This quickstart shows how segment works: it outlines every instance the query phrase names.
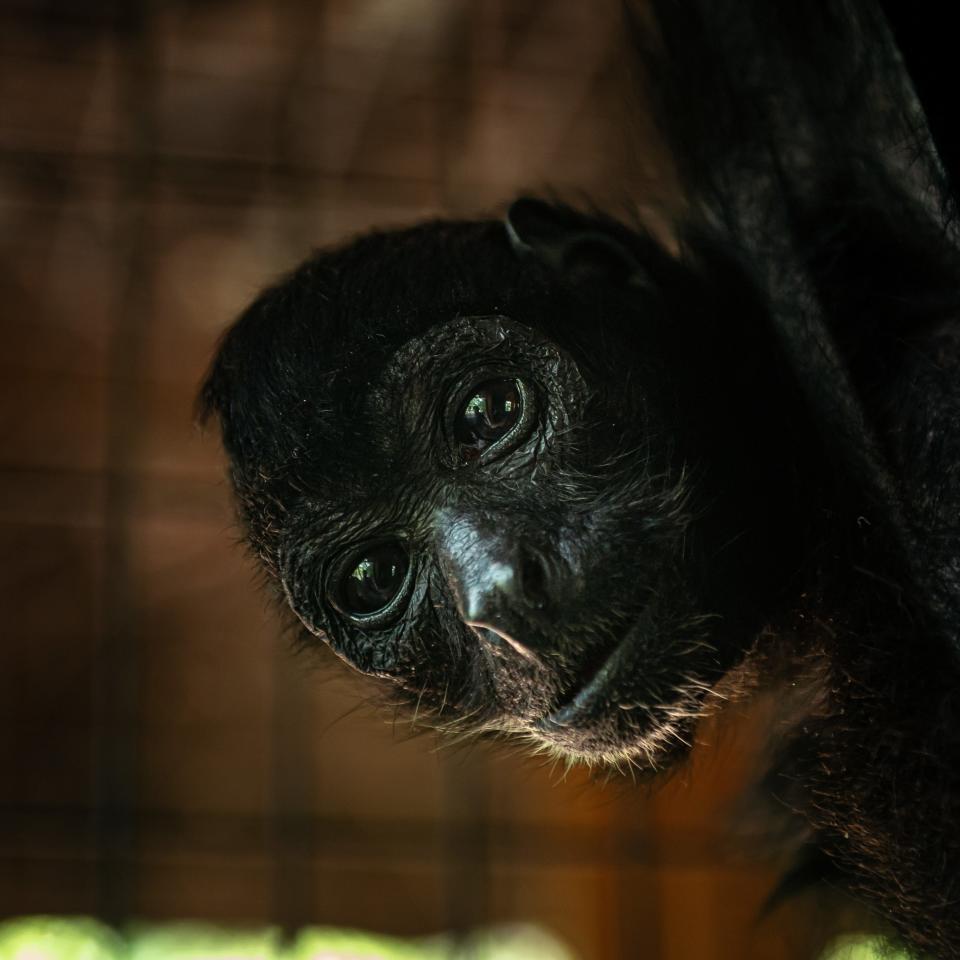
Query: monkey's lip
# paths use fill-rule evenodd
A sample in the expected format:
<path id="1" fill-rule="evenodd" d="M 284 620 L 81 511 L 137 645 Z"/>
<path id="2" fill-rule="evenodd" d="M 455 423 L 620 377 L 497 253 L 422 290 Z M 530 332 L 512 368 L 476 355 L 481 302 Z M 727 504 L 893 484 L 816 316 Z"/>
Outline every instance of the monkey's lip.
<path id="1" fill-rule="evenodd" d="M 612 685 L 631 656 L 638 638 L 647 632 L 652 625 L 653 613 L 648 606 L 636 621 L 584 684 L 565 696 L 551 713 L 539 721 L 539 727 L 546 730 L 558 727 L 567 727 L 582 724 L 585 717 L 595 713 L 596 704 Z"/>

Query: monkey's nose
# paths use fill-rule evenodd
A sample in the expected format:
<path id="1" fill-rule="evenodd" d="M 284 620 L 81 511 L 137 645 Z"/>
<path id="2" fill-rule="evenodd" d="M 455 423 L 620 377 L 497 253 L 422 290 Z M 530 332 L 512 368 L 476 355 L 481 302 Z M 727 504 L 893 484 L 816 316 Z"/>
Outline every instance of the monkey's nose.
<path id="1" fill-rule="evenodd" d="M 467 622 L 484 619 L 490 615 L 494 607 L 498 605 L 495 601 L 501 598 L 513 598 L 522 588 L 518 583 L 518 575 L 513 564 L 496 561 L 491 561 L 484 572 L 484 576 L 464 585 L 464 594 L 461 604 L 461 612 Z"/>
<path id="2" fill-rule="evenodd" d="M 528 557 L 518 563 L 492 562 L 482 582 L 469 584 L 460 607 L 461 616 L 468 626 L 493 633 L 524 656 L 530 656 L 537 646 L 536 637 L 539 615 L 546 605 L 543 589 L 545 578 L 542 565 Z"/>
<path id="3" fill-rule="evenodd" d="M 461 619 L 483 638 L 490 639 L 483 631 L 487 631 L 526 656 L 534 653 L 541 644 L 551 617 L 550 578 L 547 565 L 537 552 L 517 540 L 509 540 L 497 531 L 487 531 L 459 517 L 442 528 L 438 554 L 441 567 L 452 589 Z"/>

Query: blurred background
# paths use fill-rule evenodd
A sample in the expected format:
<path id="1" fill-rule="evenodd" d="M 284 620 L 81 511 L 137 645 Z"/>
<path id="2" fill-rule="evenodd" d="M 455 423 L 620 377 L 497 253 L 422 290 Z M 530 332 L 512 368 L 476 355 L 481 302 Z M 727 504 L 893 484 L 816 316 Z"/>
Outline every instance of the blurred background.
<path id="1" fill-rule="evenodd" d="M 439 214 L 495 214 L 520 189 L 546 189 L 659 218 L 672 193 L 627 69 L 616 0 L 0 0 L 0 636 L 0 918 L 36 913 L 93 915 L 114 924 L 196 918 L 231 925 L 337 925 L 408 936 L 520 921 L 541 924 L 584 958 L 786 958 L 805 954 L 809 927 L 782 912 L 758 918 L 774 877 L 770 865 L 731 855 L 722 841 L 724 816 L 742 768 L 736 738 L 727 738 L 653 796 L 626 781 L 599 783 L 496 747 L 449 748 L 365 704 L 371 691 L 321 655 L 293 654 L 281 619 L 268 607 L 233 523 L 218 440 L 195 429 L 190 405 L 218 334 L 260 287 L 311 250 L 359 231 Z"/>

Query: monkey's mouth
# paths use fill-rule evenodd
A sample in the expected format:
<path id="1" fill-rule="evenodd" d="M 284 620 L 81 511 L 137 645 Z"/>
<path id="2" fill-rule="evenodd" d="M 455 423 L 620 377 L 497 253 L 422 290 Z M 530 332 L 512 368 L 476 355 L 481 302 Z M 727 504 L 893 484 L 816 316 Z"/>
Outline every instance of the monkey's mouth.
<path id="1" fill-rule="evenodd" d="M 563 694 L 549 714 L 538 722 L 539 728 L 545 732 L 574 728 L 584 729 L 596 718 L 602 702 L 610 691 L 623 685 L 621 675 L 629 669 L 637 642 L 651 633 L 654 619 L 653 604 L 649 604 L 626 633 L 594 670 L 588 673 L 586 681 Z M 610 702 L 606 707 L 618 709 L 620 704 Z"/>

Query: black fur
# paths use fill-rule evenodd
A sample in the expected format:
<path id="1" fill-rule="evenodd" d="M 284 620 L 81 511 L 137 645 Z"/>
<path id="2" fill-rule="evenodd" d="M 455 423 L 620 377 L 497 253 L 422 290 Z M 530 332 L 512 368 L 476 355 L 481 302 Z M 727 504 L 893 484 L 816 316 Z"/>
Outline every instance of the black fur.
<path id="1" fill-rule="evenodd" d="M 960 957 L 960 556 L 960 266 L 951 187 L 892 37 L 878 8 L 842 0 L 781 4 L 761 0 L 655 1 L 629 18 L 646 81 L 659 97 L 661 124 L 684 183 L 688 211 L 674 224 L 679 253 L 672 256 L 639 227 L 533 200 L 515 203 L 506 222 L 439 222 L 368 236 L 314 257 L 260 297 L 225 335 L 201 394 L 202 412 L 219 416 L 248 541 L 310 636 L 322 638 L 347 662 L 405 692 L 417 714 L 454 729 L 514 735 L 569 757 L 657 770 L 683 753 L 713 686 L 734 674 L 760 673 L 786 649 L 794 680 L 808 697 L 792 709 L 767 785 L 814 830 L 818 855 L 909 947 L 936 957 Z M 524 383 L 526 427 L 500 452 L 472 463 L 457 461 L 449 424 L 473 385 L 493 376 Z M 382 618 L 344 616 L 336 587 L 360 544 L 400 543 L 412 571 Z"/>

